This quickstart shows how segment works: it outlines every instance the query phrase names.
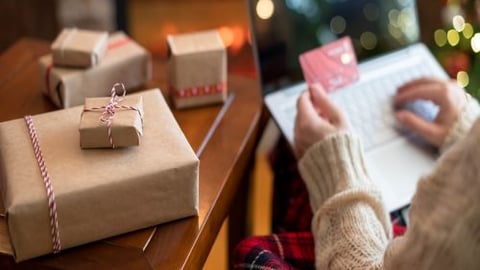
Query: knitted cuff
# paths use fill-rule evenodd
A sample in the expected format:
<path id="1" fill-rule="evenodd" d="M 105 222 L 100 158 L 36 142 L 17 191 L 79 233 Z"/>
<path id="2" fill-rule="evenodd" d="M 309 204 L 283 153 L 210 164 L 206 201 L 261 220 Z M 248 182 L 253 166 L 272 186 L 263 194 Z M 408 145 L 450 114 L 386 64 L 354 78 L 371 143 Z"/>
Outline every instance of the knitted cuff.
<path id="1" fill-rule="evenodd" d="M 460 114 L 457 120 L 450 129 L 444 142 L 440 148 L 441 154 L 448 150 L 451 146 L 461 139 L 468 133 L 472 126 L 475 121 L 480 114 L 480 108 L 478 103 L 474 98 L 470 98 Z"/>
<path id="2" fill-rule="evenodd" d="M 299 162 L 299 170 L 309 192 L 310 202 L 314 213 L 320 208 L 325 201 L 335 194 L 344 190 L 372 184 L 367 172 L 360 141 L 357 137 L 347 133 L 336 133 L 321 140 L 309 148 L 303 157 Z"/>

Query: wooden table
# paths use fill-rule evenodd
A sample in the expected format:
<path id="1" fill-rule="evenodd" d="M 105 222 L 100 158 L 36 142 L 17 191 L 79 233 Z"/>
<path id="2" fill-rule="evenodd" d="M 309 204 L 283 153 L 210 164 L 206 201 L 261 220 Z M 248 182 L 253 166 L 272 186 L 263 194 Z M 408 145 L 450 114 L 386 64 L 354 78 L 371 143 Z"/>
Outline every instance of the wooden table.
<path id="1" fill-rule="evenodd" d="M 259 86 L 256 80 L 236 75 L 229 75 L 228 81 L 230 94 L 227 102 L 222 105 L 179 111 L 173 110 L 175 116 L 187 138 L 200 159 L 200 205 L 198 217 L 184 219 L 63 251 L 58 255 L 48 255 L 18 264 L 9 255 L 0 255 L 0 269 L 26 268 L 31 269 L 179 269 L 200 269 L 205 261 L 221 226 L 227 216 L 239 189 L 245 185 L 246 175 L 249 171 L 253 152 L 259 132 L 259 123 L 262 110 Z M 31 39 L 21 39 L 0 56 L 0 121 L 8 120 L 22 117 L 27 114 L 35 114 L 55 110 L 53 104 L 40 93 L 40 76 L 38 72 L 37 59 L 49 51 L 49 42 Z M 153 66 L 153 79 L 141 89 L 157 88 L 166 89 L 166 64 L 157 59 Z M 5 225 L 0 228 L 0 249 L 7 250 Z M 230 223 L 241 224 L 236 220 Z"/>

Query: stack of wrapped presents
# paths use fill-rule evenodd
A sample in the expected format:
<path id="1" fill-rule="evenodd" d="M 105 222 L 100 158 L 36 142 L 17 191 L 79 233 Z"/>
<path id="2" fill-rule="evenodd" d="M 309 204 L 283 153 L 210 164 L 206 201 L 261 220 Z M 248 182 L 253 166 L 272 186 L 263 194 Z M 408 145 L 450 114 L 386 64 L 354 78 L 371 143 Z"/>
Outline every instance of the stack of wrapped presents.
<path id="1" fill-rule="evenodd" d="M 112 34 L 75 29 L 64 29 L 52 44 L 51 53 L 38 59 L 43 92 L 60 110 L 0 123 L 0 185 L 11 246 L 16 260 L 21 261 L 113 236 L 198 214 L 199 192 L 198 187 L 199 161 L 181 130 L 160 90 L 153 89 L 130 93 L 130 88 L 138 88 L 151 78 L 151 57 L 147 51 L 123 33 Z M 169 72 L 170 95 L 176 108 L 188 108 L 223 102 L 227 94 L 225 49 L 216 31 L 207 31 L 169 37 L 168 43 L 170 47 Z"/>

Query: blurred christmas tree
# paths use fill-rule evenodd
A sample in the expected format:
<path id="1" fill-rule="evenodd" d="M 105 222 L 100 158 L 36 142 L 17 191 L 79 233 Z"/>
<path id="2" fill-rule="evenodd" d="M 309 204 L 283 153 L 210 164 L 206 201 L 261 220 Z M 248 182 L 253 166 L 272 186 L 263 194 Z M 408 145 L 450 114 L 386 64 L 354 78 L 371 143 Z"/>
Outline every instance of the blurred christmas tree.
<path id="1" fill-rule="evenodd" d="M 435 31 L 434 36 L 435 43 L 431 48 L 450 77 L 457 79 L 458 83 L 467 90 L 470 94 L 478 99 L 480 98 L 480 33 L 478 32 L 480 21 L 480 0 L 443 0 L 442 7 L 442 15 L 444 27 Z"/>

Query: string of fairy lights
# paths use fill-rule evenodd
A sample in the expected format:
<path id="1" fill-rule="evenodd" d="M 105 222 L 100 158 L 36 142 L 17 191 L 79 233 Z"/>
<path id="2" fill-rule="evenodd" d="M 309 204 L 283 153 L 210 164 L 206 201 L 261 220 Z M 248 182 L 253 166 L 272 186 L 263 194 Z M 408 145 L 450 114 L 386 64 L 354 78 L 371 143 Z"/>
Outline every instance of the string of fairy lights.
<path id="1" fill-rule="evenodd" d="M 451 24 L 452 28 L 447 30 L 443 29 L 437 29 L 434 33 L 434 40 L 436 45 L 440 48 L 444 47 L 449 46 L 453 48 L 457 47 L 462 41 L 467 41 L 470 45 L 471 50 L 475 53 L 480 53 L 480 33 L 476 33 L 472 24 L 465 21 L 465 18 L 461 15 L 453 16 Z M 467 71 L 463 70 L 456 73 L 456 78 L 461 87 L 466 87 L 469 85 L 470 79 Z"/>

